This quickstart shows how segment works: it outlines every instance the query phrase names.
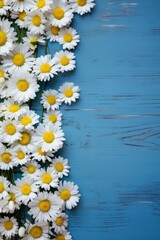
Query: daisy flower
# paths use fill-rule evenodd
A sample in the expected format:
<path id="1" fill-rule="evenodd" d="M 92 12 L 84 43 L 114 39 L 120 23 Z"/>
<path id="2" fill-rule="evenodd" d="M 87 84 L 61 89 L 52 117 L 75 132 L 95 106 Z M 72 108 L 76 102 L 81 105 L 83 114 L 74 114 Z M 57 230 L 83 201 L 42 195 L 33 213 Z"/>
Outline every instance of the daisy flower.
<path id="1" fill-rule="evenodd" d="M 52 150 L 56 151 L 63 147 L 63 141 L 65 140 L 63 131 L 58 127 L 54 126 L 55 125 L 48 123 L 50 124 L 48 124 L 44 126 L 43 124 L 39 124 L 39 126 L 37 127 L 35 135 L 33 136 L 33 140 L 34 144 L 42 144 L 42 151 L 52 151 Z"/>
<path id="2" fill-rule="evenodd" d="M 13 148 L 12 159 L 13 161 L 15 166 L 22 165 L 26 163 L 31 160 L 29 155 L 27 154 L 26 149 L 24 146 L 15 146 L 14 150 Z"/>
<path id="3" fill-rule="evenodd" d="M 59 93 L 55 90 L 50 90 L 52 89 L 44 91 L 42 95 L 41 102 L 42 103 L 44 108 L 48 110 L 52 110 L 59 109 L 60 104 L 61 106 L 61 101 L 59 97 Z"/>
<path id="4" fill-rule="evenodd" d="M 21 138 L 21 134 L 20 132 L 22 129 L 22 127 L 19 122 L 20 121 L 14 120 L 7 119 L 9 120 L 5 120 L 1 122 L 0 123 L 0 138 L 2 141 L 2 142 L 6 143 L 11 144 L 17 140 Z"/>
<path id="5" fill-rule="evenodd" d="M 63 49 L 67 49 L 69 50 L 74 49 L 77 45 L 79 41 L 80 43 L 80 36 L 78 35 L 76 30 L 70 27 L 71 28 L 62 28 L 59 33 L 59 43 L 63 45 Z"/>
<path id="6" fill-rule="evenodd" d="M 55 57 L 54 55 L 55 61 L 55 62 L 58 66 L 59 67 L 61 72 L 74 70 L 76 66 L 75 65 L 75 57 L 73 53 L 68 51 L 59 51 L 61 52 L 56 52 Z"/>
<path id="7" fill-rule="evenodd" d="M 33 0 L 29 0 L 25 1 L 21 0 L 12 0 L 12 10 L 13 8 L 15 12 L 19 11 L 20 12 L 25 11 L 29 11 L 31 9 L 32 3 Z"/>
<path id="8" fill-rule="evenodd" d="M 47 123 L 51 123 L 57 126 L 61 126 L 63 124 L 61 123 L 62 117 L 62 113 L 59 111 L 55 111 L 51 110 L 46 113 L 44 113 L 43 117 L 43 121 L 44 125 L 49 124 Z"/>
<path id="9" fill-rule="evenodd" d="M 15 47 L 8 56 L 4 58 L 3 63 L 5 65 L 3 65 L 8 71 L 10 73 L 16 72 L 16 74 L 20 71 L 18 70 L 26 71 L 30 71 L 33 65 L 34 59 L 33 55 L 33 51 L 30 51 L 30 45 L 25 43 L 26 44 L 20 43 L 18 44 L 16 44 Z M 24 74 L 23 76 L 25 76 Z"/>
<path id="10" fill-rule="evenodd" d="M 42 12 L 38 11 L 32 11 L 28 13 L 26 18 L 26 22 L 28 29 L 31 33 L 38 34 L 43 34 L 44 32 L 46 20 L 45 19 Z"/>
<path id="11" fill-rule="evenodd" d="M 8 180 L 6 180 L 8 179 L 2 176 L 0 176 L 0 199 L 4 198 L 8 195 L 9 187 L 10 184 Z"/>
<path id="12" fill-rule="evenodd" d="M 26 11 L 22 10 L 24 11 L 18 12 L 13 12 L 15 11 L 11 12 L 11 18 L 14 19 L 15 23 L 21 28 L 26 28 L 26 18 L 27 14 Z"/>
<path id="13" fill-rule="evenodd" d="M 33 73 L 37 76 L 38 80 L 43 81 L 49 81 L 51 77 L 52 78 L 55 76 L 53 75 L 57 75 L 58 70 L 59 72 L 59 68 L 56 64 L 55 66 L 55 62 L 54 58 L 51 58 L 51 55 L 44 55 L 46 56 L 42 56 L 36 59 L 36 61 L 35 65 L 33 69 Z"/>
<path id="14" fill-rule="evenodd" d="M 0 169 L 4 170 L 8 170 L 13 168 L 12 154 L 12 150 L 8 148 L 6 148 L 3 144 L 0 149 Z"/>
<path id="15" fill-rule="evenodd" d="M 21 202 L 26 205 L 29 201 L 34 199 L 37 195 L 35 194 L 38 192 L 38 188 L 33 179 L 27 178 L 22 178 L 15 181 L 15 183 L 16 187 L 15 185 L 15 191 L 16 197 L 18 202 Z"/>
<path id="16" fill-rule="evenodd" d="M 65 231 L 68 226 L 68 215 L 64 213 L 60 213 L 56 215 L 52 220 L 52 225 L 54 229 L 55 232 L 57 233 L 61 233 L 65 232 Z"/>
<path id="17" fill-rule="evenodd" d="M 12 97 L 13 99 L 19 103 L 26 102 L 30 100 L 30 99 L 34 99 L 36 97 L 36 93 L 39 89 L 39 85 L 38 85 L 35 77 L 33 74 L 26 72 L 28 71 L 19 70 L 19 71 L 12 75 L 8 82 L 8 88 L 7 90 L 8 96 Z"/>
<path id="18" fill-rule="evenodd" d="M 27 109 L 19 118 L 20 123 L 21 123 L 24 128 L 25 129 L 29 130 L 34 129 L 34 125 L 38 123 L 39 121 L 39 115 L 35 113 L 35 111 Z"/>
<path id="19" fill-rule="evenodd" d="M 74 86 L 74 84 L 69 82 L 66 82 L 60 87 L 59 92 L 60 90 L 60 95 L 59 95 L 62 102 L 66 102 L 64 103 L 71 105 L 72 102 L 76 102 L 76 101 L 79 97 L 79 92 L 80 90 L 78 86 Z"/>
<path id="20" fill-rule="evenodd" d="M 36 177 L 38 176 L 40 167 L 42 167 L 35 161 L 31 161 L 27 163 L 26 162 L 25 166 L 21 167 L 22 176 L 25 178 L 27 178 L 35 180 Z"/>
<path id="21" fill-rule="evenodd" d="M 36 180 L 36 184 L 42 188 L 46 190 L 50 190 L 51 186 L 52 187 L 54 188 L 58 186 L 58 176 L 53 167 L 49 167 L 45 170 L 43 169 L 39 170 L 38 176 L 37 176 Z"/>
<path id="22" fill-rule="evenodd" d="M 5 55 L 9 54 L 12 49 L 13 49 L 14 45 L 14 41 L 16 40 L 15 35 L 16 37 L 16 33 L 14 32 L 14 28 L 11 27 L 11 23 L 8 20 L 0 19 L 0 55 L 7 56 Z"/>
<path id="23" fill-rule="evenodd" d="M 61 181 L 58 187 L 58 191 L 55 192 L 55 194 L 61 198 L 63 202 L 63 207 L 67 206 L 66 207 L 67 209 L 71 209 L 77 206 L 77 205 L 79 201 L 80 196 L 79 192 L 78 187 L 76 184 L 75 186 L 73 182 L 68 182 L 64 181 L 63 184 Z"/>
<path id="24" fill-rule="evenodd" d="M 95 5 L 94 0 L 69 0 L 69 2 L 74 11 L 75 12 L 81 15 L 85 14 L 86 13 L 91 12 L 91 10 Z"/>
<path id="25" fill-rule="evenodd" d="M 0 208 L 2 209 L 2 213 L 12 213 L 16 210 L 14 209 L 19 209 L 20 207 L 16 200 L 16 197 L 14 191 L 14 186 L 10 186 L 10 189 L 13 189 L 9 191 L 7 196 L 2 200 L 4 201 L 0 201 Z M 10 205 L 11 206 L 12 203 L 12 209 L 11 209 Z"/>
<path id="26" fill-rule="evenodd" d="M 11 218 L 7 217 L 3 217 L 5 218 L 1 218 L 0 221 L 0 231 L 1 235 L 6 237 L 7 239 L 13 237 L 11 236 L 15 236 L 18 232 L 18 224 L 16 218 L 12 217 Z"/>
<path id="27" fill-rule="evenodd" d="M 51 0 L 36 0 L 32 2 L 32 9 L 31 7 L 32 11 L 36 11 L 41 10 L 39 11 L 45 12 L 49 11 L 51 9 L 51 5 L 53 1 Z"/>
<path id="28" fill-rule="evenodd" d="M 64 232 L 54 235 L 54 236 L 53 240 L 63 240 L 61 239 L 66 240 L 72 240 L 72 238 L 70 234 L 70 231 L 69 233 L 66 229 Z"/>
<path id="29" fill-rule="evenodd" d="M 59 40 L 59 34 L 60 28 L 52 25 L 47 25 L 46 28 L 46 33 L 45 31 L 46 38 L 50 40 L 50 42 L 58 42 Z"/>
<path id="30" fill-rule="evenodd" d="M 27 222 L 25 225 L 26 229 L 27 229 L 27 233 L 23 238 L 23 240 L 36 240 L 34 239 L 41 240 L 47 240 L 49 239 L 48 230 L 48 224 L 46 223 L 38 223 L 32 224 Z"/>
<path id="31" fill-rule="evenodd" d="M 29 32 L 27 32 L 27 36 L 23 38 L 23 42 L 28 44 L 30 45 L 30 49 L 33 50 L 35 50 L 36 49 L 38 44 L 40 45 L 44 45 L 45 43 L 45 41 L 44 36 L 39 35 L 41 34 L 36 34 Z"/>
<path id="32" fill-rule="evenodd" d="M 40 145 L 36 145 L 38 144 L 32 146 L 31 154 L 31 158 L 32 156 L 33 160 L 42 161 L 44 163 L 47 161 L 52 162 L 52 159 L 54 155 L 52 151 L 46 151 L 48 152 L 42 151 L 42 146 Z"/>
<path id="33" fill-rule="evenodd" d="M 58 214 L 62 206 L 62 202 L 60 198 L 54 194 L 53 193 L 43 192 L 39 192 L 37 196 L 35 197 L 33 201 L 30 202 L 28 206 L 29 206 L 30 209 L 28 213 L 33 216 L 33 217 L 35 220 L 35 222 L 46 222 L 51 221 L 56 214 Z"/>
<path id="34" fill-rule="evenodd" d="M 8 74 L 6 70 L 3 66 L 2 64 L 0 67 L 0 89 L 2 87 L 8 77 Z"/>
<path id="35" fill-rule="evenodd" d="M 27 152 L 31 152 L 30 151 L 32 147 L 32 143 L 33 145 L 32 141 L 33 131 L 32 131 L 25 130 L 21 132 L 21 139 L 16 142 L 12 145 L 12 148 L 16 147 L 15 146 L 19 147 L 20 146 L 22 147 L 23 146 L 25 147 Z"/>
<path id="36" fill-rule="evenodd" d="M 68 160 L 63 158 L 59 156 L 59 157 L 54 158 L 53 161 L 53 166 L 58 175 L 59 178 L 62 178 L 64 176 L 68 176 L 69 170 L 70 168 L 68 164 Z"/>
<path id="37" fill-rule="evenodd" d="M 8 0 L 1 0 L 0 3 L 0 16 L 5 15 L 6 15 L 8 11 L 11 7 L 9 4 L 10 4 L 10 1 Z"/>

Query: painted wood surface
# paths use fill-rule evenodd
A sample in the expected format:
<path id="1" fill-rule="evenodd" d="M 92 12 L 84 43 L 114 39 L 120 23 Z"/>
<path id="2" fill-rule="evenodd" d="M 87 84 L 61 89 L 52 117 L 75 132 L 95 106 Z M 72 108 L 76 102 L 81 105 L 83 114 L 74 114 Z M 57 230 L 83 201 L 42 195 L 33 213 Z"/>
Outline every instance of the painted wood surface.
<path id="1" fill-rule="evenodd" d="M 69 179 L 79 185 L 82 197 L 78 208 L 70 212 L 70 230 L 75 240 L 160 240 L 160 127 L 160 0 L 125 0 L 97 0 L 95 8 L 91 15 L 82 17 L 76 16 L 73 24 L 81 36 L 81 42 L 76 51 L 77 65 L 76 71 L 60 76 L 48 84 L 47 88 L 57 88 L 66 81 L 74 81 L 81 89 L 81 99 L 77 104 L 63 108 L 63 121 L 66 140 L 64 150 L 59 153 L 70 160 L 71 172 Z M 54 53 L 59 46 L 50 43 L 50 50 Z M 39 104 L 35 108 L 39 111 Z"/>

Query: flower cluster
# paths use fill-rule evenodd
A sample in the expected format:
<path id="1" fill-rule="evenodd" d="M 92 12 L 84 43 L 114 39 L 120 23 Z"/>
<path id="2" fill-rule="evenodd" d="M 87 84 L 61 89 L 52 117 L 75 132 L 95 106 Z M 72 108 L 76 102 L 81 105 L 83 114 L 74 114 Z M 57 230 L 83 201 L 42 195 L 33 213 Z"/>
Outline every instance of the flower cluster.
<path id="1" fill-rule="evenodd" d="M 70 82 L 66 82 L 58 89 L 46 89 L 47 82 L 54 79 L 57 74 L 74 70 L 76 66 L 75 57 L 74 53 L 72 52 L 80 41 L 80 37 L 75 29 L 70 27 L 75 13 L 82 15 L 91 11 L 94 6 L 94 0 L 0 0 L 0 96 L 1 100 L 0 107 L 0 207 L 1 218 L 0 219 L 0 238 L 3 239 L 45 240 L 49 239 L 58 240 L 71 240 L 72 238 L 67 229 L 68 225 L 68 216 L 65 212 L 65 209 L 71 209 L 77 206 L 80 196 L 78 186 L 71 182 L 63 181 L 62 178 L 68 176 L 70 168 L 68 160 L 60 156 L 58 152 L 63 146 L 65 139 L 64 133 L 62 129 L 62 114 L 59 107 L 63 104 L 72 105 L 79 97 L 79 87 Z M 31 107 L 31 102 L 36 96 L 40 89 L 41 94 L 42 116 L 40 117 Z M 49 53 L 48 42 L 57 42 L 62 46 L 62 50 L 53 55 Z M 39 45 L 45 45 L 45 56 L 38 56 L 38 49 Z"/>

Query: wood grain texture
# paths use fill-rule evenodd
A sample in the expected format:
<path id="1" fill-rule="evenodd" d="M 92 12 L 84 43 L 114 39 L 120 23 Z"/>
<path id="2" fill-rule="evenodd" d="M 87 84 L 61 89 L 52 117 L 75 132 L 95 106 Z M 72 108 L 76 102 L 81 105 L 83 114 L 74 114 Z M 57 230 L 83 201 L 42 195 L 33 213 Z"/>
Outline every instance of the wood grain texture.
<path id="1" fill-rule="evenodd" d="M 75 240 L 160 240 L 160 151 L 160 43 L 160 0 L 138 0 L 134 2 L 130 0 L 97 0 L 96 6 L 92 14 L 82 17 L 76 16 L 73 24 L 81 36 L 81 42 L 76 50 L 77 68 L 73 73 L 61 75 L 48 84 L 47 88 L 57 88 L 65 81 L 72 81 L 81 87 L 81 98 L 78 103 L 69 107 L 63 107 L 63 117 L 64 129 L 67 141 L 64 148 L 59 154 L 69 159 L 71 167 L 70 179 L 79 185 L 82 196 L 79 207 L 69 213 L 70 217 L 70 230 Z M 59 49 L 58 45 L 50 44 L 50 49 L 53 53 Z M 38 101 L 35 107 L 39 111 Z"/>

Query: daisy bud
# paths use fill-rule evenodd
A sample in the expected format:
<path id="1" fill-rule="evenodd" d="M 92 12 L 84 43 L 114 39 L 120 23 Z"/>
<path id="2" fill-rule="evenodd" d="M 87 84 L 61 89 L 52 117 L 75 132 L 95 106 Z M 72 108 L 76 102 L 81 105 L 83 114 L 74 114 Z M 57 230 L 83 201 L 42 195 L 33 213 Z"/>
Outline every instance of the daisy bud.
<path id="1" fill-rule="evenodd" d="M 10 211 L 14 211 L 15 207 L 15 205 L 13 201 L 9 201 L 9 209 Z"/>
<path id="2" fill-rule="evenodd" d="M 25 233 L 26 229 L 24 227 L 20 227 L 18 233 L 19 236 L 22 237 L 26 234 Z"/>

